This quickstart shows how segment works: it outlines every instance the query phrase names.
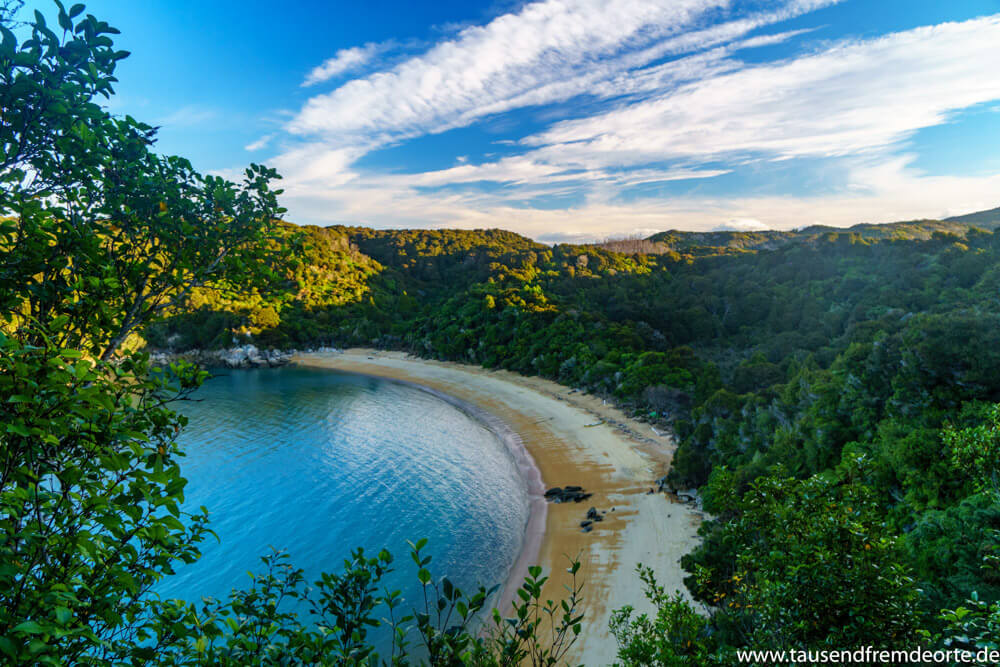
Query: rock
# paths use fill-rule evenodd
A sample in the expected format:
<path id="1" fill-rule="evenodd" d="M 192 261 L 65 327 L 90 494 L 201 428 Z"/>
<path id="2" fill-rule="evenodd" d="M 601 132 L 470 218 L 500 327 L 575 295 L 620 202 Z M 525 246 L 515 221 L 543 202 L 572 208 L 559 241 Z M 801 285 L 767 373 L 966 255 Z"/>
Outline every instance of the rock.
<path id="1" fill-rule="evenodd" d="M 581 528 L 586 528 L 591 526 L 593 522 L 588 520 L 585 520 L 580 523 Z"/>
<path id="2" fill-rule="evenodd" d="M 690 489 L 676 492 L 677 498 L 682 502 L 693 504 L 697 509 L 701 509 L 702 505 L 702 501 L 700 495 L 696 489 Z"/>
<path id="3" fill-rule="evenodd" d="M 575 502 L 581 502 L 591 497 L 593 494 L 583 491 L 582 487 L 576 486 L 568 486 L 566 487 L 555 487 L 547 490 L 544 495 L 547 500 L 554 503 Z"/>
<path id="4" fill-rule="evenodd" d="M 598 512 L 595 507 L 591 507 L 588 511 L 586 515 L 588 519 L 593 519 L 598 516 Z"/>
<path id="5" fill-rule="evenodd" d="M 679 490 L 676 494 L 679 499 L 684 502 L 691 502 L 693 503 L 698 501 L 699 495 L 697 491 L 693 489 L 690 490 L 680 491 Z"/>
<path id="6" fill-rule="evenodd" d="M 581 532 L 588 533 L 592 531 L 593 529 L 594 528 L 590 525 L 583 527 Z"/>
<path id="7" fill-rule="evenodd" d="M 158 365 L 165 366 L 177 361 L 183 360 L 195 363 L 204 367 L 222 367 L 235 369 L 282 366 L 290 362 L 294 352 L 290 351 L 270 350 L 262 351 L 252 344 L 221 350 L 191 350 L 179 352 L 173 351 L 153 351 L 150 355 L 151 360 Z"/>

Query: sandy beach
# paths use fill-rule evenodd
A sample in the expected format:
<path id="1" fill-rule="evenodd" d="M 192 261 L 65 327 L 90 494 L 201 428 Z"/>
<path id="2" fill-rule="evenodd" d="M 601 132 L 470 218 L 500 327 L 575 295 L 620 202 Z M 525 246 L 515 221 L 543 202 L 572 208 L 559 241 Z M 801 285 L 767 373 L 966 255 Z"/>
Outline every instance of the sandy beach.
<path id="1" fill-rule="evenodd" d="M 608 665 L 614 662 L 617 646 L 607 627 L 611 611 L 629 603 L 640 610 L 648 609 L 635 568 L 640 563 L 652 567 L 667 591 L 684 590 L 678 559 L 694 547 L 702 514 L 692 507 L 671 501 L 665 494 L 647 494 L 655 479 L 667 472 L 675 445 L 671 439 L 598 399 L 546 380 L 452 363 L 419 359 L 403 353 L 356 349 L 341 352 L 300 354 L 293 359 L 296 363 L 410 382 L 465 401 L 515 431 L 541 475 L 541 480 L 528 480 L 532 498 L 532 514 L 523 548 L 510 579 L 519 583 L 530 564 L 540 564 L 551 576 L 545 597 L 558 601 L 570 580 L 567 557 L 580 558 L 583 589 L 584 630 L 569 656 L 571 664 Z M 543 487 L 578 485 L 595 495 L 583 503 L 546 504 L 541 498 Z M 591 533 L 583 533 L 579 526 L 590 506 L 607 512 Z M 509 600 L 513 586 L 508 585 L 503 598 Z"/>

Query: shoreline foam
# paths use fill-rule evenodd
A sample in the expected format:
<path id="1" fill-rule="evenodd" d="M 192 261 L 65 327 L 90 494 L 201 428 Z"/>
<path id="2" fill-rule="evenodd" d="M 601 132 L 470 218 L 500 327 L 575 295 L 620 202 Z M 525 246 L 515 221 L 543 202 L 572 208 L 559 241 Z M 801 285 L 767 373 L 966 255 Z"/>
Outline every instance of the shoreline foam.
<path id="1" fill-rule="evenodd" d="M 684 590 L 678 559 L 697 544 L 696 530 L 703 514 L 689 506 L 671 502 L 664 494 L 646 494 L 655 479 L 667 471 L 674 448 L 672 440 L 592 396 L 578 393 L 550 381 L 453 363 L 417 359 L 396 351 L 348 350 L 342 353 L 301 354 L 293 360 L 297 363 L 401 381 L 427 389 L 459 407 L 471 406 L 487 425 L 516 434 L 524 448 L 528 464 L 539 473 L 539 496 L 545 486 L 579 485 L 595 495 L 589 502 L 546 505 L 532 506 L 525 540 L 501 594 L 501 608 L 507 607 L 531 563 L 541 564 L 549 578 L 542 599 L 559 599 L 572 578 L 566 571 L 567 557 L 577 557 L 582 563 L 584 630 L 569 656 L 572 661 L 593 665 L 609 664 L 615 660 L 616 646 L 607 626 L 612 610 L 628 604 L 641 611 L 649 610 L 634 570 L 639 562 L 652 567 L 667 591 Z M 579 525 L 590 505 L 608 513 L 591 533 L 581 533 Z M 596 417 L 605 424 L 599 427 L 588 427 Z"/>

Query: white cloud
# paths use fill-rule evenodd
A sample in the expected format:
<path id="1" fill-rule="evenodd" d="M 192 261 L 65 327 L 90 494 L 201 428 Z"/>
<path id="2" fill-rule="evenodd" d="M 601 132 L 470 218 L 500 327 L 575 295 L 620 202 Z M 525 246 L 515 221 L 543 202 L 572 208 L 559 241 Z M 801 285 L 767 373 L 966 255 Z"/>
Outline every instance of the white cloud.
<path id="1" fill-rule="evenodd" d="M 369 43 L 362 46 L 338 50 L 335 55 L 310 71 L 301 85 L 307 87 L 323 82 L 352 71 L 356 71 L 371 61 L 381 52 L 387 48 L 385 44 Z"/>
<path id="2" fill-rule="evenodd" d="M 451 228 L 477 228 L 504 227 L 543 241 L 592 241 L 630 233 L 640 228 L 644 231 L 678 229 L 709 231 L 722 228 L 792 229 L 819 223 L 842 227 L 864 222 L 886 222 L 952 215 L 958 213 L 995 207 L 1000 201 L 1000 175 L 973 177 L 931 176 L 911 168 L 906 157 L 884 162 L 877 160 L 859 162 L 850 169 L 850 180 L 866 183 L 863 189 L 801 197 L 773 196 L 714 197 L 693 195 L 659 199 L 643 199 L 627 202 L 589 202 L 581 205 L 555 209 L 513 205 L 504 193 L 421 193 L 391 182 L 368 183 L 355 180 L 335 189 L 310 188 L 292 193 L 298 222 L 344 222 L 378 227 Z"/>
<path id="3" fill-rule="evenodd" d="M 626 186 L 654 182 L 709 178 L 725 174 L 729 170 L 680 168 L 668 169 L 652 168 L 622 172 L 599 170 L 576 169 L 566 165 L 556 165 L 536 161 L 523 157 L 508 157 L 495 162 L 479 165 L 464 164 L 444 170 L 434 171 L 396 177 L 399 182 L 414 186 L 430 187 L 464 183 L 490 182 L 517 185 L 535 185 L 571 181 L 612 181 Z"/>
<path id="4" fill-rule="evenodd" d="M 834 226 L 917 218 L 994 207 L 1000 197 L 1000 176 L 960 177 L 935 176 L 913 170 L 911 156 L 898 154 L 914 131 L 948 121 L 956 111 L 1000 98 L 1000 68 L 984 65 L 995 61 L 1000 35 L 1000 16 L 916 29 L 874 39 L 845 41 L 785 61 L 748 65 L 733 57 L 738 51 L 795 39 L 809 30 L 749 36 L 752 31 L 813 8 L 831 4 L 831 0 L 777 2 L 771 11 L 734 19 L 729 0 L 691 0 L 651 2 L 636 0 L 543 0 L 480 27 L 467 28 L 418 57 L 312 98 L 285 128 L 299 134 L 301 143 L 274 161 L 285 177 L 286 200 L 296 221 L 366 224 L 381 227 L 504 227 L 542 239 L 594 240 L 639 229 L 790 229 L 821 221 Z M 485 116 L 527 106 L 550 104 L 585 94 L 597 102 L 591 115 L 558 122 L 514 145 L 519 153 L 476 165 L 459 158 L 455 167 L 415 174 L 381 173 L 355 167 L 356 160 L 387 143 L 473 123 Z M 840 190 L 807 196 L 709 196 L 696 194 L 622 201 L 621 189 L 644 183 L 711 178 L 740 169 L 749 162 L 821 157 L 847 175 Z M 559 197 L 582 203 L 561 208 L 532 206 L 533 197 Z"/>
<path id="5" fill-rule="evenodd" d="M 717 226 L 712 229 L 712 231 L 736 231 L 740 232 L 757 231 L 764 231 L 769 229 L 768 225 L 754 218 L 736 218 Z"/>
<path id="6" fill-rule="evenodd" d="M 463 29 L 454 39 L 437 44 L 425 54 L 409 59 L 392 69 L 348 82 L 331 93 L 311 98 L 288 127 L 294 133 L 346 140 L 353 135 L 379 136 L 386 139 L 418 135 L 467 124 L 486 115 L 521 106 L 548 103 L 590 92 L 592 85 L 626 69 L 643 65 L 666 55 L 698 50 L 738 37 L 758 27 L 838 0 L 788 0 L 771 3 L 779 9 L 699 30 L 699 24 L 730 8 L 732 0 L 544 0 L 524 6 L 519 12 L 502 15 L 486 25 Z"/>
<path id="7" fill-rule="evenodd" d="M 524 142 L 567 161 L 624 165 L 674 157 L 707 159 L 721 155 L 765 153 L 772 157 L 839 156 L 885 148 L 916 130 L 945 122 L 950 112 L 1000 98 L 1000 68 L 983 67 L 996 57 L 1000 34 L 1000 16 L 959 23 L 950 23 L 893 34 L 872 41 L 845 43 L 816 54 L 781 63 L 749 67 L 686 84 L 655 97 L 580 120 L 564 121 Z"/>
<path id="8" fill-rule="evenodd" d="M 243 147 L 247 151 L 255 151 L 260 150 L 269 144 L 274 135 L 272 133 L 261 137 Z"/>

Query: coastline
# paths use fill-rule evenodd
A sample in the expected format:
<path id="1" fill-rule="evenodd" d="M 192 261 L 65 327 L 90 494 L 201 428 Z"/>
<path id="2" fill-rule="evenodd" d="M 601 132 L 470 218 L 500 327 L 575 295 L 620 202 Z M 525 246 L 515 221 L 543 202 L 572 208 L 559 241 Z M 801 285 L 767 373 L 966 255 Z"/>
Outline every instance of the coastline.
<path id="1" fill-rule="evenodd" d="M 634 568 L 640 563 L 652 567 L 666 591 L 685 590 L 678 560 L 698 543 L 696 532 L 703 514 L 691 506 L 673 502 L 666 495 L 646 493 L 669 467 L 675 444 L 669 438 L 596 398 L 543 379 L 453 363 L 420 359 L 398 352 L 353 349 L 345 351 L 298 354 L 292 363 L 386 378 L 419 386 L 464 409 L 470 409 L 505 441 L 518 464 L 529 490 L 530 516 L 521 550 L 501 591 L 499 606 L 507 609 L 530 564 L 540 564 L 549 578 L 544 599 L 558 599 L 572 579 L 566 571 L 567 557 L 579 558 L 585 628 L 567 658 L 590 665 L 613 663 L 617 648 L 608 626 L 612 610 L 628 604 L 640 611 L 650 610 Z M 541 495 L 546 487 L 576 485 L 595 495 L 584 503 L 547 504 Z M 582 533 L 580 524 L 590 506 L 606 513 L 591 533 Z"/>

